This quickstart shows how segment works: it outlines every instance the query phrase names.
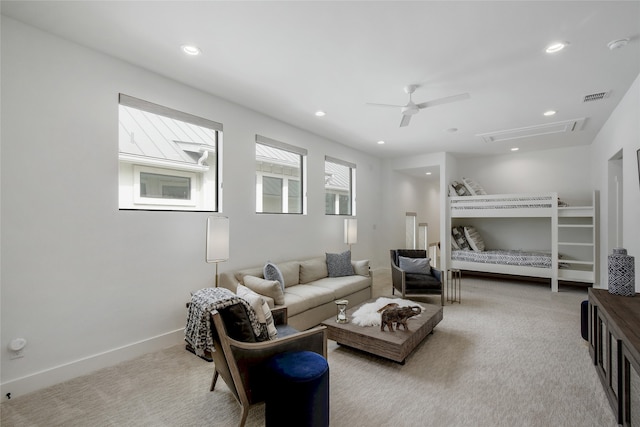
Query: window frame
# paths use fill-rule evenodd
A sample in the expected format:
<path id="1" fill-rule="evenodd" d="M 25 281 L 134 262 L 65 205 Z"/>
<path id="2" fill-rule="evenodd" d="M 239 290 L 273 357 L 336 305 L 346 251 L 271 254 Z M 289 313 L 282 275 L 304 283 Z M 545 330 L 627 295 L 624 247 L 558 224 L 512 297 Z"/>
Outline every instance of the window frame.
<path id="1" fill-rule="evenodd" d="M 119 136 L 118 145 L 119 165 L 125 164 L 130 166 L 130 172 L 125 173 L 119 172 L 119 199 L 118 206 L 119 210 L 147 211 L 215 212 L 222 212 L 222 154 L 223 124 L 157 104 L 120 93 L 118 103 L 118 122 L 120 127 L 120 107 L 122 106 L 204 128 L 214 131 L 214 140 L 209 144 L 186 141 L 173 141 L 182 151 L 202 156 L 201 161 L 207 161 L 208 165 L 173 160 L 141 154 L 134 154 L 121 150 Z M 140 176 L 141 172 L 191 178 L 191 193 L 189 199 L 140 197 Z M 129 176 L 126 182 L 122 182 L 124 176 Z M 130 199 L 128 191 L 132 192 Z M 123 198 L 122 191 L 126 191 Z M 213 193 L 209 198 L 209 192 Z"/>
<path id="2" fill-rule="evenodd" d="M 350 216 L 356 216 L 356 164 L 325 155 L 325 165 L 324 169 L 325 173 L 325 215 Z M 326 165 L 327 162 L 342 166 L 349 168 L 349 174 L 348 194 L 350 211 L 346 213 L 340 213 L 340 197 L 345 195 L 337 191 L 332 191 L 327 187 L 326 170 L 327 170 Z M 327 195 L 334 195 L 334 213 L 328 213 L 326 207 L 327 199 Z"/>
<path id="3" fill-rule="evenodd" d="M 299 165 L 300 171 L 299 177 L 295 176 L 290 177 L 283 174 L 255 170 L 256 184 L 255 186 L 256 214 L 271 214 L 306 215 L 307 211 L 307 182 L 306 178 L 307 160 L 308 151 L 303 148 L 289 144 L 257 134 L 255 136 L 255 144 L 289 152 L 300 157 L 300 161 Z M 263 201 L 264 194 L 263 189 L 263 177 L 268 177 L 282 179 L 281 194 L 281 212 L 265 212 Z M 289 181 L 295 181 L 300 183 L 300 212 L 289 212 Z M 256 164 L 259 160 L 255 157 Z"/>
<path id="4" fill-rule="evenodd" d="M 178 170 L 158 168 L 133 164 L 134 177 L 133 175 L 134 182 L 133 186 L 134 192 L 134 204 L 145 205 L 151 204 L 154 205 L 167 205 L 188 206 L 195 207 L 200 196 L 200 176 L 194 172 L 190 172 Z M 190 195 L 189 199 L 184 199 L 144 197 L 140 195 L 140 191 L 141 177 L 142 173 L 146 173 L 173 177 L 186 178 L 190 178 Z"/>

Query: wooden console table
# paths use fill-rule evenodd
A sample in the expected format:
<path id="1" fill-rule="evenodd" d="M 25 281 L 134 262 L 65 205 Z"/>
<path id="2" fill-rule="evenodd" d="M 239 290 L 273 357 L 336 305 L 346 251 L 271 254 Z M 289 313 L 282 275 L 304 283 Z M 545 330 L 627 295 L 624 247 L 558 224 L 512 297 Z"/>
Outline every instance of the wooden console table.
<path id="1" fill-rule="evenodd" d="M 599 376 L 618 423 L 627 426 L 640 426 L 640 294 L 633 297 L 625 297 L 610 294 L 607 290 L 589 288 L 589 335 L 590 353 Z"/>

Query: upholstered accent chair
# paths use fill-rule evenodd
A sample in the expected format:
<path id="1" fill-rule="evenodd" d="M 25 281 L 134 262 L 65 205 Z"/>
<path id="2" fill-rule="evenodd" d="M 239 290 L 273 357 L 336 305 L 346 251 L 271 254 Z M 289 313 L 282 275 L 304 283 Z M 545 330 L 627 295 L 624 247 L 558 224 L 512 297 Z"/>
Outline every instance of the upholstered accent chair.
<path id="1" fill-rule="evenodd" d="M 301 332 L 286 326 L 286 308 L 283 315 L 274 311 L 274 317 L 278 331 L 278 338 L 272 340 L 259 342 L 245 342 L 233 338 L 227 333 L 237 329 L 237 319 L 230 318 L 227 312 L 221 313 L 217 310 L 211 311 L 213 340 L 215 350 L 212 354 L 215 365 L 215 369 L 210 391 L 214 390 L 218 377 L 221 376 L 241 406 L 241 418 L 239 426 L 244 426 L 250 406 L 265 401 L 265 393 L 269 391 L 265 378 L 265 366 L 268 360 L 275 355 L 287 352 L 298 351 L 312 351 L 327 358 L 327 338 L 326 327 L 322 326 Z"/>
<path id="2" fill-rule="evenodd" d="M 430 266 L 430 260 L 427 256 L 427 250 L 405 249 L 390 249 L 392 286 L 392 295 L 396 290 L 400 292 L 403 299 L 407 296 L 441 295 L 441 305 L 444 305 L 444 292 L 442 280 L 442 272 Z"/>

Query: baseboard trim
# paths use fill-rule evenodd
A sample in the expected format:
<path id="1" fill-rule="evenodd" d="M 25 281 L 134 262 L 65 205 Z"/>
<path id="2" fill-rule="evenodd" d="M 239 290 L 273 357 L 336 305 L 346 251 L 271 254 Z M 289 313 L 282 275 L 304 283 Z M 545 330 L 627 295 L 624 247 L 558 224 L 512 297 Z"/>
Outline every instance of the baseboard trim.
<path id="1" fill-rule="evenodd" d="M 3 401 L 7 401 L 7 392 L 13 398 L 63 382 L 134 358 L 152 352 L 161 350 L 175 345 L 184 344 L 184 328 L 143 340 L 80 359 L 5 382 L 0 385 L 0 395 Z"/>

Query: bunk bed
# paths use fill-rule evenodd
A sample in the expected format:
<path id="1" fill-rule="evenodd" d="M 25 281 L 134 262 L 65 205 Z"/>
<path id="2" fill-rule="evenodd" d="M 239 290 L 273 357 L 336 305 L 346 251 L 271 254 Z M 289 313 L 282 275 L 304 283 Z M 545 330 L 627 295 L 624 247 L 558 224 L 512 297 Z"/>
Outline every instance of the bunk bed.
<path id="1" fill-rule="evenodd" d="M 557 292 L 559 280 L 594 283 L 596 271 L 595 240 L 595 192 L 592 206 L 568 207 L 558 202 L 558 194 L 554 192 L 549 193 L 491 194 L 456 196 L 449 197 L 449 225 L 452 229 L 451 246 L 448 268 L 460 270 L 550 279 L 551 291 Z M 516 250 L 505 248 L 500 249 L 457 245 L 458 235 L 466 228 L 465 240 L 470 240 L 470 246 L 474 246 L 474 236 L 469 236 L 469 232 L 474 233 L 474 227 L 466 227 L 459 225 L 470 219 L 477 221 L 484 218 L 544 218 L 549 220 L 541 233 L 548 233 L 550 245 L 542 250 Z M 483 244 L 481 239 L 476 244 Z"/>

